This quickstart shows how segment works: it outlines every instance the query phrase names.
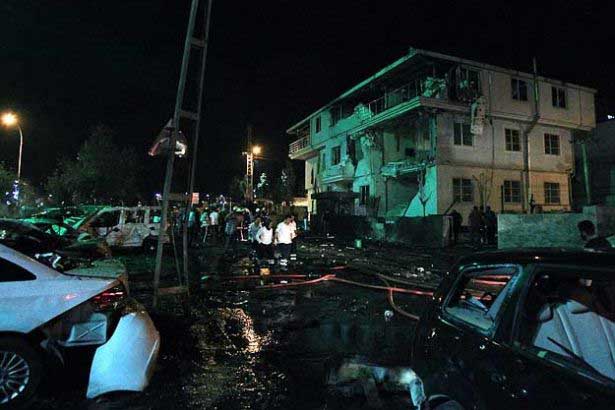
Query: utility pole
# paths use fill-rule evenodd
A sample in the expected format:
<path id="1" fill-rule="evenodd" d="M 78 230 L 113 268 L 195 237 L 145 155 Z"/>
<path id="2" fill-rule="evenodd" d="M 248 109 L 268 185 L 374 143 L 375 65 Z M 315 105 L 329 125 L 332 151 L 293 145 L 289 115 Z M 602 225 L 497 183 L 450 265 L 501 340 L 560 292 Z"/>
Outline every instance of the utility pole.
<path id="1" fill-rule="evenodd" d="M 187 203 L 186 210 L 190 207 L 194 182 L 198 140 L 204 79 L 204 70 L 206 61 L 211 9 L 213 0 L 209 0 L 205 8 L 205 29 L 202 38 L 194 37 L 195 27 L 200 0 L 192 0 L 184 46 L 180 76 L 178 84 L 170 140 L 170 152 L 167 160 L 162 200 L 161 221 L 160 233 L 158 239 L 154 277 L 153 307 L 157 307 L 158 297 L 162 292 L 159 288 L 164 244 L 167 232 L 169 203 L 172 183 L 176 142 L 178 138 L 180 118 L 186 118 L 196 121 L 196 132 L 194 138 L 193 157 L 189 183 L 189 191 L 184 199 Z M 202 49 L 202 56 L 200 74 L 198 103 L 197 112 L 190 112 L 183 109 L 185 91 L 191 51 L 193 47 Z M 179 287 L 165 289 L 166 293 L 188 293 L 187 236 L 187 215 L 185 216 L 183 234 L 184 278 L 179 277 Z M 173 236 L 173 231 L 168 234 Z M 181 286 L 183 281 L 185 286 Z"/>
<path id="2" fill-rule="evenodd" d="M 246 156 L 246 185 L 247 185 L 245 198 L 247 202 L 253 202 L 254 196 L 254 155 L 252 147 L 253 129 L 251 125 L 248 125 L 247 130 L 247 145 L 245 154 Z"/>

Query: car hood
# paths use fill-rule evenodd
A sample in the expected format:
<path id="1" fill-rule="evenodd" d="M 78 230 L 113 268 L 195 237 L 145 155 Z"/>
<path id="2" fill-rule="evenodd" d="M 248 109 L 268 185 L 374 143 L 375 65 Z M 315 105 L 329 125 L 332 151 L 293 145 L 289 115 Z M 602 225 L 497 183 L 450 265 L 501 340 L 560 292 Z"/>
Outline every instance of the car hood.
<path id="1" fill-rule="evenodd" d="M 28 333 L 78 305 L 90 299 L 105 290 L 118 284 L 117 279 L 100 279 L 58 274 L 56 275 L 29 281 L 0 283 L 0 331 Z"/>

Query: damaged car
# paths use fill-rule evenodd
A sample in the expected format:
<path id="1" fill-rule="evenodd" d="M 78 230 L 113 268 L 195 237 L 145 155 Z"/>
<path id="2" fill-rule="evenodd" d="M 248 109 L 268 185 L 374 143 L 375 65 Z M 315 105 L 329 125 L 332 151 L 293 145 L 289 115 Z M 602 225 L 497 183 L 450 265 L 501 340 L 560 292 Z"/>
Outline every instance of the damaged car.
<path id="1" fill-rule="evenodd" d="M 615 402 L 615 254 L 580 250 L 544 249 L 481 253 L 463 258 L 445 278 L 435 294 L 430 308 L 421 318 L 416 332 L 413 353 L 413 368 L 421 379 L 421 391 L 413 392 L 412 398 L 416 408 L 424 409 L 612 409 Z"/>
<path id="2" fill-rule="evenodd" d="M 62 362 L 72 349 L 87 347 L 93 349 L 86 395 L 90 399 L 113 391 L 142 391 L 149 383 L 159 350 L 160 336 L 151 319 L 142 306 L 129 297 L 127 289 L 122 282 L 116 279 L 104 279 L 65 274 L 6 246 L 0 245 L 0 405 L 18 406 L 26 404 L 36 395 L 49 363 Z"/>

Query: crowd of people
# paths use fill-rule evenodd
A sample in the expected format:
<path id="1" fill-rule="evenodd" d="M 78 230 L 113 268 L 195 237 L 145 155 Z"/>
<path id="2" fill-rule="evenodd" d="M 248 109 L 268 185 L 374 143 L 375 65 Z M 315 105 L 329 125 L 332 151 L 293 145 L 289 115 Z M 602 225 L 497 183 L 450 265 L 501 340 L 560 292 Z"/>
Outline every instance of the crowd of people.
<path id="1" fill-rule="evenodd" d="M 248 242 L 250 246 L 250 256 L 274 264 L 277 260 L 280 266 L 287 266 L 288 261 L 296 258 L 296 243 L 298 235 L 296 216 L 287 213 L 280 222 L 274 225 L 275 216 L 269 214 L 266 209 L 256 208 L 253 212 L 247 207 L 235 207 L 229 210 L 222 207 L 193 206 L 188 217 L 188 232 L 190 246 L 195 247 L 210 243 L 224 244 L 224 254 L 236 258 L 239 242 Z"/>
<path id="2" fill-rule="evenodd" d="M 497 244 L 496 236 L 497 232 L 497 216 L 490 206 L 482 207 L 474 206 L 468 217 L 468 226 L 470 237 L 470 243 L 475 248 L 479 248 L 483 246 L 493 245 Z M 451 218 L 450 242 L 452 246 L 458 243 L 460 238 L 463 219 L 462 215 L 454 209 L 448 214 Z"/>

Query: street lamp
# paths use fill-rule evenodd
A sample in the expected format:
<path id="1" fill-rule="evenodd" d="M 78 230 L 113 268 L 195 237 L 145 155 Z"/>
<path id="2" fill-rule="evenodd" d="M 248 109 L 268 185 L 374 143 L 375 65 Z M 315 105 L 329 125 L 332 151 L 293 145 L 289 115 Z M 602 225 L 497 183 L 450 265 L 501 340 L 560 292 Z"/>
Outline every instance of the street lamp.
<path id="1" fill-rule="evenodd" d="M 247 197 L 250 201 L 254 201 L 254 161 L 262 152 L 262 147 L 258 145 L 253 145 L 248 152 L 245 153 L 246 157 L 246 177 L 248 186 L 247 191 Z"/>
<path id="2" fill-rule="evenodd" d="M 23 148 L 23 135 L 22 130 L 19 124 L 19 121 L 17 115 L 11 112 L 7 112 L 2 115 L 1 121 L 3 125 L 7 127 L 11 127 L 16 126 L 19 132 L 20 138 L 19 152 L 18 161 L 17 176 L 17 180 L 20 181 L 21 171 L 22 158 Z"/>
<path id="3" fill-rule="evenodd" d="M 252 154 L 254 154 L 256 156 L 260 155 L 262 151 L 262 148 L 258 145 L 254 145 L 252 148 Z"/>

